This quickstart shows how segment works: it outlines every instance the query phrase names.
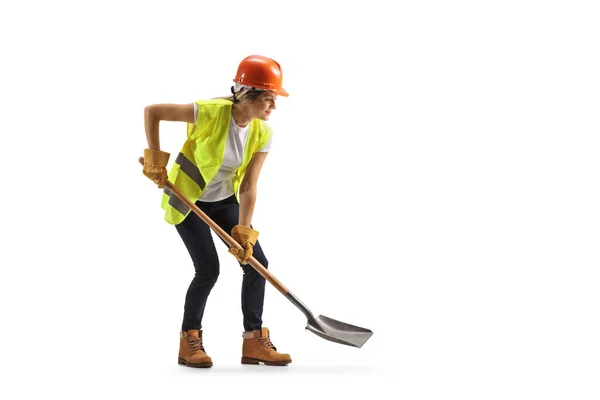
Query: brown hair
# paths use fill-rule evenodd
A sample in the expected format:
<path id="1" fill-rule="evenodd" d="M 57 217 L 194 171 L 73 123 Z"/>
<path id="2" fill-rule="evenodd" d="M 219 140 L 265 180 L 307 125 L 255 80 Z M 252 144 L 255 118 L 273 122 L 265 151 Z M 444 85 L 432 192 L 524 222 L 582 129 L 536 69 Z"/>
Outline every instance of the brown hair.
<path id="1" fill-rule="evenodd" d="M 257 98 L 263 91 L 250 87 L 244 87 L 237 92 L 229 96 L 219 97 L 215 99 L 223 99 L 232 101 L 234 103 L 248 102 L 253 100 Z M 233 86 L 232 91 L 233 93 Z"/>

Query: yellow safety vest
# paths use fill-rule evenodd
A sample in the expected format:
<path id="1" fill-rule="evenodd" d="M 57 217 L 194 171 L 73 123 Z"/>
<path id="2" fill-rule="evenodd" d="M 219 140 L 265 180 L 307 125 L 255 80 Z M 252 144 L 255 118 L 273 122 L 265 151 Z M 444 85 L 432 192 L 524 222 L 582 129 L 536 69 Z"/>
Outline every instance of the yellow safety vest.
<path id="1" fill-rule="evenodd" d="M 187 139 L 169 172 L 169 179 L 193 204 L 199 199 L 207 185 L 214 177 L 222 165 L 229 128 L 233 103 L 228 100 L 218 99 L 196 101 L 198 109 L 197 125 L 187 123 Z M 250 124 L 242 162 L 241 166 L 236 170 L 233 188 L 236 196 L 239 200 L 238 189 L 254 153 L 261 149 L 269 140 L 272 134 L 271 128 L 263 121 L 259 119 L 253 119 Z M 165 211 L 165 220 L 171 224 L 180 224 L 191 210 L 178 197 L 165 187 L 163 194 L 161 206 Z"/>

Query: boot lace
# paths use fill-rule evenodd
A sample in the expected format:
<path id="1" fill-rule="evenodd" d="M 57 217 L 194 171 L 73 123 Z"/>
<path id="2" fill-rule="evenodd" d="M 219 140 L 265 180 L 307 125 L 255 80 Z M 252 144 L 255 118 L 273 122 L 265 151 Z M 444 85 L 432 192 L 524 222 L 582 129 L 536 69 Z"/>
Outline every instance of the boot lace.
<path id="1" fill-rule="evenodd" d="M 276 348 L 272 343 L 269 337 L 259 337 L 258 340 L 259 342 L 263 347 L 270 348 L 276 351 Z"/>
<path id="2" fill-rule="evenodd" d="M 187 340 L 189 346 L 192 351 L 196 351 L 199 350 L 205 351 L 202 340 L 202 338 L 188 337 Z"/>

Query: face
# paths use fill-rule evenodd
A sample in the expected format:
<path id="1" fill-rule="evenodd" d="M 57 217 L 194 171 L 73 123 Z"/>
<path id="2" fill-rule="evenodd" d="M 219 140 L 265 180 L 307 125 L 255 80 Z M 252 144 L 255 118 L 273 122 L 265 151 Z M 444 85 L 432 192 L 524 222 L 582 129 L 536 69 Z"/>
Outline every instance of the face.
<path id="1" fill-rule="evenodd" d="M 250 107 L 254 118 L 258 118 L 262 120 L 267 121 L 270 116 L 272 111 L 276 109 L 276 104 L 277 94 L 273 92 L 264 92 L 259 95 L 250 103 Z"/>

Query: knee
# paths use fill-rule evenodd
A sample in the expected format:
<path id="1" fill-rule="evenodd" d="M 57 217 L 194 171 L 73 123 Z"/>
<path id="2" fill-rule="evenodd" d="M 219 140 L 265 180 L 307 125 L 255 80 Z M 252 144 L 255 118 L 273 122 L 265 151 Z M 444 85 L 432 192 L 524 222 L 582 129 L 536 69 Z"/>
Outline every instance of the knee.
<path id="1" fill-rule="evenodd" d="M 254 250 L 253 257 L 262 265 L 266 268 L 268 268 L 268 260 L 265 255 L 261 248 L 258 245 Z"/>
<path id="2" fill-rule="evenodd" d="M 250 264 L 241 265 L 245 276 L 251 276 L 262 277 Z M 266 269 L 268 269 L 268 261 L 264 255 L 260 256 L 254 255 L 254 258 Z"/>
<path id="3" fill-rule="evenodd" d="M 259 275 L 254 268 L 249 264 L 245 264 L 247 265 L 240 264 L 244 270 L 244 272 L 248 272 L 255 273 Z M 266 269 L 269 269 L 269 260 L 268 262 L 266 258 L 263 259 L 259 259 L 259 258 L 255 256 L 256 260 Z"/>
<path id="4" fill-rule="evenodd" d="M 220 267 L 218 259 L 208 262 L 198 262 L 194 263 L 195 273 L 195 277 L 199 277 L 206 281 L 212 282 L 213 284 L 217 281 L 220 271 Z"/>

